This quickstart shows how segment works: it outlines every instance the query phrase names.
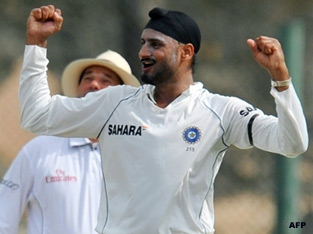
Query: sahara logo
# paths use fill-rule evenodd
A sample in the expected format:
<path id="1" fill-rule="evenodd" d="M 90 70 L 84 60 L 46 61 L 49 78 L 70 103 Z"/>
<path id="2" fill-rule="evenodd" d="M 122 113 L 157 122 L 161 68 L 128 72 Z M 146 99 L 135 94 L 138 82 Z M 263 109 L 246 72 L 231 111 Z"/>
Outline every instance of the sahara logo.
<path id="1" fill-rule="evenodd" d="M 143 131 L 144 130 L 145 130 L 149 127 L 145 126 L 125 125 L 114 125 L 110 124 L 108 127 L 108 135 L 119 135 L 136 136 L 141 136 Z"/>
<path id="2" fill-rule="evenodd" d="M 200 142 L 201 136 L 201 132 L 199 128 L 194 126 L 190 126 L 192 127 L 187 127 L 183 132 L 182 136 L 185 142 L 187 142 L 189 144 L 194 144 L 198 142 L 199 140 Z"/>

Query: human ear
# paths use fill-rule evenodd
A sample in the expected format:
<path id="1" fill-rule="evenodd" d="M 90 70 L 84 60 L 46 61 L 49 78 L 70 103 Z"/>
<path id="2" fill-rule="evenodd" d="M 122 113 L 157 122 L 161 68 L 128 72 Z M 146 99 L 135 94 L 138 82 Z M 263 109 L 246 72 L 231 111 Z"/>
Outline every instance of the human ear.
<path id="1" fill-rule="evenodd" d="M 182 50 L 182 59 L 185 60 L 191 60 L 193 58 L 194 54 L 194 46 L 190 43 L 186 43 L 188 44 L 184 44 Z"/>

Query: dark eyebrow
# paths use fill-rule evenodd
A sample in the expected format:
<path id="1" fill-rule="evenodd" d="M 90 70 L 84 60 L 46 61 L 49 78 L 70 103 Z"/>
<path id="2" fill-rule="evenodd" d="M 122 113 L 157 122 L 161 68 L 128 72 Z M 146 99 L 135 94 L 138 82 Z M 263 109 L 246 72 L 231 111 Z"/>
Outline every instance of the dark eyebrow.
<path id="1" fill-rule="evenodd" d="M 86 75 L 92 73 L 92 71 L 88 70 L 90 71 L 86 70 L 85 69 L 84 75 Z"/>
<path id="2" fill-rule="evenodd" d="M 161 40 L 157 38 L 148 38 L 144 39 L 146 38 L 141 38 L 141 41 L 154 42 L 164 43 L 163 40 Z"/>

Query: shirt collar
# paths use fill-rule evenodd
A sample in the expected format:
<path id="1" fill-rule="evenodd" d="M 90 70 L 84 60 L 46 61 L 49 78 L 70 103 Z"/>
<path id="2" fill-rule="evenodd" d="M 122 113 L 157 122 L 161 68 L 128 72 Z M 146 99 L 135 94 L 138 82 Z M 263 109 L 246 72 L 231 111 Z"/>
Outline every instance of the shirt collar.
<path id="1" fill-rule="evenodd" d="M 69 141 L 70 146 L 73 147 L 88 145 L 92 144 L 91 143 L 91 141 L 87 138 L 70 138 Z"/>
<path id="2" fill-rule="evenodd" d="M 203 84 L 200 82 L 194 82 L 191 86 L 180 95 L 183 96 L 188 96 L 194 93 L 203 88 Z M 155 100 L 154 99 L 154 94 L 155 86 L 153 85 L 145 85 L 146 87 L 145 92 L 146 90 L 146 94 L 151 101 L 155 104 L 156 104 Z"/>
<path id="3" fill-rule="evenodd" d="M 203 84 L 200 82 L 195 82 L 191 85 L 190 86 L 190 87 L 182 93 L 182 96 L 188 96 L 202 89 L 203 88 Z"/>

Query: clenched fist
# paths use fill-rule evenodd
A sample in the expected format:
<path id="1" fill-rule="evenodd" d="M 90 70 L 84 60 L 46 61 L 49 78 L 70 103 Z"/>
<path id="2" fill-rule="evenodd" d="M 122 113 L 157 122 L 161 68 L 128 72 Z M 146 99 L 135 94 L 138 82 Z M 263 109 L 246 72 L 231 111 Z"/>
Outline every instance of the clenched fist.
<path id="1" fill-rule="evenodd" d="M 62 25 L 63 21 L 63 17 L 61 15 L 61 10 L 56 8 L 52 4 L 47 6 L 43 6 L 39 8 L 35 8 L 31 11 L 27 21 L 27 25 L 26 42 L 27 45 L 37 45 L 43 47 L 47 47 L 47 39 L 52 35 L 61 30 Z"/>
<path id="2" fill-rule="evenodd" d="M 280 81 L 288 80 L 290 77 L 285 61 L 284 54 L 280 43 L 277 39 L 269 37 L 264 36 L 260 36 L 255 39 L 248 39 L 247 42 L 251 50 L 256 61 L 269 72 L 273 80 Z M 283 87 L 276 88 L 280 91 L 287 89 L 289 86 Z"/>

